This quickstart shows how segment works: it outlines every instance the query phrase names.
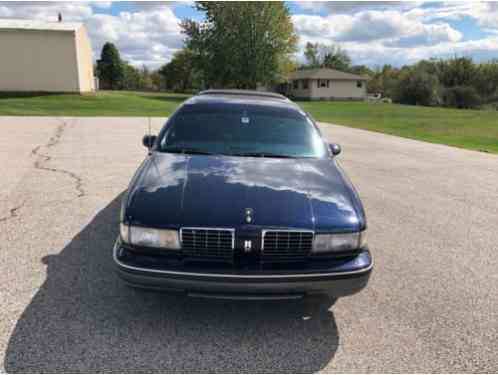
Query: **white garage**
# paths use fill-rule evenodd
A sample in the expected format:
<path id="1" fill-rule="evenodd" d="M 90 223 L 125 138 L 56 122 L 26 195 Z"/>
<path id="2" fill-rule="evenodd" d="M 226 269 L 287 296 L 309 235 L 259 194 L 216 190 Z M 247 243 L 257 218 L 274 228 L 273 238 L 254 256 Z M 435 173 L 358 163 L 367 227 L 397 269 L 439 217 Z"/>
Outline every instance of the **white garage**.
<path id="1" fill-rule="evenodd" d="M 0 19 L 0 91 L 17 92 L 68 92 L 81 93 L 95 91 L 94 82 L 91 44 L 84 25 L 79 23 L 51 22 L 46 22 L 31 20 Z"/>

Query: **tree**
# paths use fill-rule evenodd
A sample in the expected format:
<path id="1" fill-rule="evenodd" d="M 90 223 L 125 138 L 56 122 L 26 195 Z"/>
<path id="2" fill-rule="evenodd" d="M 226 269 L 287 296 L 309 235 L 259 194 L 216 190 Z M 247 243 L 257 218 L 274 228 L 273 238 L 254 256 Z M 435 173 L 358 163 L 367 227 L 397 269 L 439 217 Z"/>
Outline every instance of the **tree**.
<path id="1" fill-rule="evenodd" d="M 297 39 L 287 6 L 280 2 L 197 2 L 195 7 L 205 14 L 205 21 L 199 22 L 189 19 L 182 22 L 181 26 L 187 37 L 185 46 L 195 54 L 194 61 L 198 69 L 202 72 L 208 86 L 217 87 L 256 88 L 257 84 L 270 84 L 280 80 L 282 75 L 282 62 L 286 56 L 290 56 L 295 50 Z"/>
<path id="2" fill-rule="evenodd" d="M 440 90 L 439 81 L 436 75 L 431 74 L 420 68 L 410 68 L 401 69 L 398 85 L 396 100 L 404 104 L 408 104 L 430 106 L 440 104 Z"/>
<path id="3" fill-rule="evenodd" d="M 474 86 L 482 98 L 486 98 L 489 100 L 498 100 L 498 60 L 494 60 L 487 63 L 482 63 L 477 66 L 476 71 L 476 75 L 474 83 Z"/>
<path id="4" fill-rule="evenodd" d="M 280 77 L 282 82 L 287 82 L 290 77 L 292 73 L 298 69 L 298 65 L 294 59 L 286 55 L 285 55 L 283 56 L 282 56 L 279 62 L 279 67 Z"/>
<path id="5" fill-rule="evenodd" d="M 385 97 L 393 98 L 397 97 L 397 92 L 399 84 L 399 80 L 400 70 L 386 64 L 381 68 L 377 68 L 373 74 L 370 74 L 371 78 L 368 82 L 368 93 L 381 93 Z M 360 74 L 358 71 L 356 74 Z"/>
<path id="6" fill-rule="evenodd" d="M 144 90 L 150 90 L 154 89 L 154 85 L 152 80 L 152 76 L 148 68 L 144 65 L 143 64 L 141 71 L 140 70 L 141 82 L 141 89 Z"/>
<path id="7" fill-rule="evenodd" d="M 346 51 L 342 49 L 338 46 L 330 45 L 332 46 L 327 46 L 324 52 L 323 63 L 323 67 L 332 69 L 336 69 L 342 71 L 349 71 L 351 68 L 351 60 L 349 56 Z"/>
<path id="8" fill-rule="evenodd" d="M 143 80 L 140 71 L 136 68 L 126 62 L 122 62 L 123 76 L 120 89 L 131 90 L 139 90 L 143 89 Z"/>
<path id="9" fill-rule="evenodd" d="M 195 54 L 187 47 L 176 52 L 170 62 L 164 65 L 159 69 L 158 73 L 162 76 L 165 88 L 176 91 L 184 92 L 201 88 L 202 84 L 202 75 L 195 65 Z"/>
<path id="10" fill-rule="evenodd" d="M 101 58 L 97 62 L 97 74 L 100 81 L 100 87 L 107 88 L 112 90 L 121 88 L 122 81 L 124 77 L 124 70 L 120 55 L 118 50 L 114 44 L 108 42 L 104 44 L 101 53 Z"/>
<path id="11" fill-rule="evenodd" d="M 166 89 L 163 78 L 159 72 L 160 71 L 156 70 L 152 72 L 150 76 L 152 82 L 152 86 L 154 90 L 158 90 L 159 91 L 165 89 Z"/>
<path id="12" fill-rule="evenodd" d="M 305 56 L 307 63 L 307 67 L 312 68 L 316 68 L 320 66 L 321 64 L 319 56 L 319 44 L 317 43 L 314 44 L 310 42 L 307 42 L 305 46 L 304 56 Z"/>
<path id="13" fill-rule="evenodd" d="M 471 86 L 474 81 L 476 74 L 476 68 L 471 58 L 464 57 L 456 58 L 446 60 L 441 60 L 436 64 L 437 74 L 440 81 L 445 87 L 464 86 Z"/>
<path id="14" fill-rule="evenodd" d="M 442 96 L 444 105 L 450 107 L 458 108 L 463 109 L 474 109 L 480 107 L 481 103 L 481 99 L 478 94 L 475 88 L 470 86 L 453 86 L 455 87 L 450 87 L 443 90 L 443 94 Z"/>
<path id="15" fill-rule="evenodd" d="M 354 74 L 371 77 L 375 75 L 374 71 L 367 66 L 365 65 L 355 65 L 350 68 L 350 72 Z"/>
<path id="16" fill-rule="evenodd" d="M 335 69 L 347 72 L 351 70 L 351 59 L 346 51 L 339 46 L 336 46 L 332 44 L 328 45 L 320 43 L 315 43 L 307 42 L 306 44 L 304 53 L 307 63 L 303 68 L 326 68 Z"/>

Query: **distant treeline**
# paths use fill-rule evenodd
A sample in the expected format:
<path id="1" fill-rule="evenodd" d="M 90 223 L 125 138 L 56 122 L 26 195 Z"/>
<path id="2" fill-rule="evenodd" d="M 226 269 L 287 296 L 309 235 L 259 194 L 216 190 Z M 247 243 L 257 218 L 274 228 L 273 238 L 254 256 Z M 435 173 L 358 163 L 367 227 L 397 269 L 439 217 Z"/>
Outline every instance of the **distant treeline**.
<path id="1" fill-rule="evenodd" d="M 101 53 L 101 57 L 97 62 L 95 69 L 95 74 L 99 79 L 99 88 L 113 90 L 140 90 L 144 91 L 153 90 L 159 90 L 161 86 L 161 78 L 157 71 L 152 72 L 145 66 L 139 69 L 133 66 L 121 59 L 120 54 L 117 48 L 113 43 L 108 42 L 104 44 Z"/>
<path id="2" fill-rule="evenodd" d="M 439 59 L 423 60 L 413 65 L 397 68 L 387 65 L 370 75 L 370 79 L 368 83 L 368 92 L 373 93 L 380 93 L 398 103 L 429 106 L 443 106 L 457 108 L 469 108 L 492 107 L 498 110 L 498 59 L 488 62 L 476 63 L 469 57 L 455 57 L 448 59 Z"/>

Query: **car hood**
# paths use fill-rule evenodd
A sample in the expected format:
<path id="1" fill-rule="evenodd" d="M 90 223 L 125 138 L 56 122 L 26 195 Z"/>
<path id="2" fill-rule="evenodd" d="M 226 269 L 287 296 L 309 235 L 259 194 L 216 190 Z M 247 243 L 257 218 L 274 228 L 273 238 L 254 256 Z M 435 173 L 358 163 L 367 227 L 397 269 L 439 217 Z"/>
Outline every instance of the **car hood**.
<path id="1" fill-rule="evenodd" d="M 169 153 L 153 153 L 139 170 L 129 189 L 126 213 L 127 220 L 138 225 L 162 228 L 187 226 L 196 227 L 238 227 L 248 225 L 262 227 L 303 228 L 319 231 L 359 231 L 365 224 L 363 210 L 354 190 L 333 159 L 290 159 L 173 154 Z M 252 209 L 251 222 L 247 222 L 246 209 Z"/>

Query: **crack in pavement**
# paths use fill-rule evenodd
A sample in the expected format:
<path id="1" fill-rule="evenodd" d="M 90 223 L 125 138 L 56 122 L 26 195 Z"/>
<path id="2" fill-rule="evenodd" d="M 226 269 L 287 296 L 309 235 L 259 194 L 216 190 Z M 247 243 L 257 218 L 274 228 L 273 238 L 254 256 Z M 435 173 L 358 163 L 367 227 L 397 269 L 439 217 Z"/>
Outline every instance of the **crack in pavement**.
<path id="1" fill-rule="evenodd" d="M 9 210 L 9 215 L 4 217 L 0 218 L 0 222 L 4 222 L 13 218 L 18 217 L 17 212 L 24 204 L 24 202 L 19 205 Z"/>
<path id="2" fill-rule="evenodd" d="M 31 150 L 31 154 L 37 157 L 37 159 L 34 164 L 34 168 L 38 169 L 56 173 L 60 173 L 70 177 L 75 181 L 75 188 L 77 192 L 77 197 L 83 197 L 86 193 L 83 187 L 83 182 L 82 178 L 75 173 L 64 169 L 58 168 L 49 167 L 46 165 L 52 158 L 51 156 L 40 152 L 40 148 L 46 148 L 47 150 L 59 144 L 61 140 L 63 134 L 68 124 L 67 121 L 61 119 L 62 123 L 57 127 L 55 133 L 49 140 L 45 145 L 39 145 Z"/>
<path id="3" fill-rule="evenodd" d="M 63 134 L 65 129 L 68 125 L 68 122 L 62 119 L 56 119 L 62 121 L 57 127 L 54 135 L 50 137 L 49 141 L 44 145 L 38 145 L 31 150 L 31 155 L 37 158 L 34 164 L 34 168 L 51 172 L 60 173 L 70 177 L 75 181 L 75 187 L 77 194 L 77 198 L 85 196 L 86 193 L 83 187 L 83 179 L 75 173 L 64 169 L 49 167 L 45 164 L 52 160 L 52 156 L 39 152 L 43 148 L 49 149 L 60 143 Z M 4 222 L 18 216 L 18 211 L 24 206 L 25 202 L 22 203 L 14 207 L 9 210 L 9 215 L 0 218 L 0 222 Z"/>

